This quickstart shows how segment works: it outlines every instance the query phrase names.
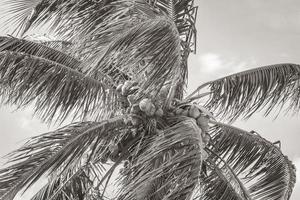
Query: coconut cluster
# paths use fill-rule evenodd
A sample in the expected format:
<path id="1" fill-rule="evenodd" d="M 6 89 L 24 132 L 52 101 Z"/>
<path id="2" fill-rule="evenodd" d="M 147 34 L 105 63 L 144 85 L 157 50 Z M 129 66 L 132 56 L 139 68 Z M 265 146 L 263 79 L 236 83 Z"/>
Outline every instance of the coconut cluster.
<path id="1" fill-rule="evenodd" d="M 131 117 L 129 119 L 125 119 L 125 124 L 129 123 L 135 127 L 135 131 L 143 123 L 142 118 L 148 117 L 153 119 L 163 117 L 164 115 L 169 116 L 185 116 L 194 119 L 201 130 L 201 134 L 204 147 L 209 143 L 210 139 L 210 135 L 208 134 L 209 126 L 209 121 L 212 116 L 209 112 L 200 106 L 193 104 L 187 104 L 179 106 L 171 110 L 163 110 L 162 105 L 164 100 L 166 99 L 169 92 L 169 87 L 166 86 L 162 87 L 158 94 L 150 94 L 149 98 L 140 99 L 136 99 L 136 92 L 140 89 L 137 82 L 132 81 L 127 81 L 119 85 L 116 89 L 120 96 L 125 98 L 126 103 L 124 107 L 124 111 L 131 114 Z M 117 144 L 112 143 L 109 147 L 109 156 L 112 161 L 119 154 L 120 149 Z M 155 100 L 151 98 L 155 96 Z M 132 136 L 135 137 L 134 132 Z"/>
<path id="2" fill-rule="evenodd" d="M 211 117 L 209 113 L 201 108 L 194 104 L 187 104 L 189 105 L 182 106 L 175 109 L 174 114 L 175 115 L 180 116 L 184 116 L 192 118 L 195 120 L 198 126 L 201 130 L 201 134 L 203 143 L 205 146 L 208 145 L 208 144 L 210 140 L 210 135 L 208 134 L 209 126 L 209 121 Z"/>

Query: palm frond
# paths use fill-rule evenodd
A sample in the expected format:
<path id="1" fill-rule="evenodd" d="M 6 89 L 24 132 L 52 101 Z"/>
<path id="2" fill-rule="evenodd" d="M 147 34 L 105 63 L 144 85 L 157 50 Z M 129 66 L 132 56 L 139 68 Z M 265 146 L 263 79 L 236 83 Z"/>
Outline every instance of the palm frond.
<path id="1" fill-rule="evenodd" d="M 105 199 L 101 197 L 102 191 L 100 187 L 95 187 L 95 177 L 94 173 L 97 173 L 97 176 L 102 176 L 106 169 L 101 163 L 96 164 L 88 163 L 88 164 L 78 169 L 73 169 L 59 175 L 53 175 L 48 177 L 48 181 L 46 185 L 41 188 L 30 200 L 53 200 L 88 199 L 94 200 L 95 199 Z"/>
<path id="2" fill-rule="evenodd" d="M 100 51 L 100 54 L 95 54 L 91 60 L 92 63 L 88 65 L 93 67 L 91 72 L 93 75 L 96 71 L 101 70 L 106 73 L 112 74 L 115 72 L 113 78 L 118 80 L 124 74 L 119 74 L 118 71 L 125 73 L 133 80 L 137 81 L 141 89 L 137 92 L 141 92 L 144 94 L 149 94 L 154 91 L 159 91 L 163 85 L 165 85 L 167 81 L 174 79 L 175 77 L 182 76 L 177 74 L 180 67 L 181 58 L 180 47 L 180 41 L 172 23 L 171 23 L 165 18 L 158 18 L 156 19 L 149 20 L 136 25 L 120 38 L 116 38 L 108 47 L 104 53 Z M 145 56 L 147 56 L 146 65 L 141 67 L 139 63 L 145 61 Z"/>
<path id="3" fill-rule="evenodd" d="M 33 1 L 27 0 L 14 0 L 10 1 L 5 2 L 9 5 L 9 9 L 8 13 L 15 15 L 16 19 L 7 21 L 12 24 L 17 25 L 17 32 L 23 34 L 31 28 L 33 28 L 39 25 L 52 24 L 54 29 L 64 18 L 80 14 L 81 12 L 86 10 L 93 11 L 97 10 L 102 7 L 106 4 L 104 0 L 97 2 L 90 0 L 86 1 L 86 0 L 75 1 L 49 0 L 51 1 L 45 0 L 37 0 Z"/>
<path id="4" fill-rule="evenodd" d="M 47 133 L 33 138 L 31 140 L 18 150 L 9 155 L 11 165 L 5 168 L 0 170 L 0 199 L 3 200 L 11 199 L 22 189 L 26 189 L 36 182 L 41 176 L 56 174 L 68 174 L 69 171 L 76 173 L 90 162 L 99 162 L 99 160 L 108 150 L 108 145 L 116 136 L 120 135 L 123 131 L 127 130 L 123 121 L 124 116 L 101 122 L 85 122 L 77 123 L 67 126 L 56 131 Z"/>
<path id="5" fill-rule="evenodd" d="M 39 57 L 64 65 L 73 69 L 79 70 L 79 67 L 81 63 L 82 62 L 64 53 L 63 52 L 47 46 L 46 42 L 44 46 L 42 42 L 38 42 L 12 37 L 1 36 L 0 39 L 0 52 L 10 51 L 13 52 L 27 54 Z"/>
<path id="6" fill-rule="evenodd" d="M 270 199 L 289 199 L 296 180 L 295 173 L 295 169 L 293 165 L 286 156 L 284 156 L 278 147 L 259 136 L 231 126 L 215 122 L 215 126 L 209 131 L 212 136 L 212 142 L 211 150 L 217 154 L 227 163 L 249 192 L 252 199 L 262 199 L 266 200 Z M 219 158 L 215 157 L 215 163 L 219 165 Z"/>
<path id="7" fill-rule="evenodd" d="M 194 199 L 198 199 L 200 197 L 204 200 L 224 200 L 228 199 L 245 200 L 253 200 L 250 196 L 249 191 L 245 188 L 243 183 L 239 179 L 235 173 L 227 163 L 220 157 L 210 149 L 206 148 L 210 155 L 204 162 L 207 171 L 208 172 L 201 177 L 201 186 L 202 186 L 199 190 L 195 195 Z M 217 159 L 217 163 L 213 162 Z"/>
<path id="8" fill-rule="evenodd" d="M 72 53 L 73 51 L 73 47 L 72 49 L 73 44 L 72 42 L 65 40 L 64 40 L 57 38 L 52 37 L 54 36 L 46 35 L 33 34 L 31 35 L 26 35 L 23 39 L 34 42 L 34 43 L 41 44 L 48 47 L 52 49 L 59 50 L 57 51 L 63 52 L 67 54 L 73 58 L 80 60 L 80 58 L 78 58 Z"/>
<path id="9" fill-rule="evenodd" d="M 59 199 L 63 200 L 76 199 L 83 199 L 85 196 L 93 186 L 93 183 L 85 173 L 81 169 L 79 172 L 72 174 L 70 171 L 66 177 L 62 176 L 58 176 L 58 177 L 53 176 L 44 187 L 37 192 L 31 199 L 32 200 L 54 200 Z"/>
<path id="10" fill-rule="evenodd" d="M 40 44 L 14 38 L 2 37 L 0 45 L 0 68 L 1 92 L 4 103 L 13 103 L 22 106 L 28 105 L 30 103 L 35 102 L 35 112 L 42 117 L 43 120 L 50 121 L 54 118 L 61 121 L 65 119 L 70 113 L 74 114 L 74 118 L 78 117 L 82 119 L 88 116 L 95 119 L 99 119 L 100 117 L 109 116 L 112 111 L 118 107 L 117 105 L 115 89 L 113 87 L 113 83 L 109 82 L 105 75 L 96 77 L 97 76 L 90 77 L 79 68 L 80 62 L 73 58 L 63 53 Z"/>
<path id="11" fill-rule="evenodd" d="M 206 87 L 207 87 L 211 94 L 205 105 L 213 111 L 217 111 L 218 115 L 222 118 L 226 117 L 231 120 L 234 120 L 240 116 L 248 118 L 255 112 L 262 109 L 265 109 L 265 115 L 267 115 L 276 108 L 288 105 L 288 109 L 297 113 L 300 109 L 300 89 L 300 66 L 296 64 L 278 64 L 272 65 L 249 70 L 221 78 L 214 81 L 208 82 L 202 85 L 187 98 L 192 98 L 197 93 Z"/>
<path id="12" fill-rule="evenodd" d="M 203 185 L 197 197 L 193 198 L 198 200 L 200 196 L 202 200 L 241 200 L 252 199 L 247 197 L 246 198 L 241 194 L 238 187 L 232 183 L 232 178 L 231 174 L 224 170 L 213 164 L 212 164 L 210 169 L 208 173 L 209 173 L 209 175 L 202 179 L 202 185 Z"/>
<path id="13" fill-rule="evenodd" d="M 199 182 L 201 166 L 202 146 L 201 131 L 194 121 L 186 119 L 184 121 L 178 122 L 171 127 L 164 130 L 157 136 L 146 139 L 146 147 L 141 147 L 142 151 L 133 159 L 133 163 L 130 169 L 130 173 L 127 177 L 125 185 L 122 189 L 119 199 L 189 199 L 194 189 Z"/>
<path id="14" fill-rule="evenodd" d="M 38 3 L 42 0 L 12 0 L 14 1 L 7 0 L 3 0 L 3 5 L 5 5 L 7 9 L 5 13 L 0 13 L 2 14 L 6 14 L 1 16 L 4 17 L 4 16 L 9 14 L 10 18 L 6 20 L 6 23 L 15 27 L 19 27 L 14 30 L 16 35 L 20 35 L 23 34 L 24 30 L 28 21 L 33 14 L 34 10 L 33 8 L 38 5 Z M 13 15 L 15 17 L 10 17 Z"/>

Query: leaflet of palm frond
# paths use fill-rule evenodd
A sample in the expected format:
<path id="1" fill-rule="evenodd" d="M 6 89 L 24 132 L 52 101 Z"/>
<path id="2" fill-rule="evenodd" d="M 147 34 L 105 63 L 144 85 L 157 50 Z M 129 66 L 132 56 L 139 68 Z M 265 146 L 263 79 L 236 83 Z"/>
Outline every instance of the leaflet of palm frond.
<path id="1" fill-rule="evenodd" d="M 44 120 L 50 122 L 54 117 L 58 121 L 62 121 L 71 114 L 76 118 L 83 118 L 88 116 L 95 119 L 107 116 L 118 107 L 116 98 L 116 94 L 111 86 L 112 84 L 100 76 L 92 78 L 83 73 L 64 65 L 42 57 L 20 52 L 5 51 L 0 53 L 0 67 L 1 93 L 7 94 L 1 97 L 4 103 L 10 104 L 11 103 L 21 106 L 25 106 L 33 102 L 35 103 L 35 113 L 40 116 Z"/>
<path id="2" fill-rule="evenodd" d="M 77 55 L 73 55 L 72 44 L 72 42 L 61 40 L 35 40 L 37 41 L 32 40 L 35 42 L 56 50 L 61 51 L 67 54 L 67 55 L 75 57 Z"/>
<path id="3" fill-rule="evenodd" d="M 101 122 L 85 122 L 77 123 L 67 126 L 56 131 L 44 134 L 33 138 L 18 150 L 9 155 L 11 165 L 5 168 L 0 171 L 0 199 L 5 200 L 10 199 L 16 195 L 21 189 L 26 189 L 36 182 L 40 178 L 44 175 L 51 174 L 64 174 L 73 169 L 80 169 L 80 166 L 85 166 L 87 162 L 92 161 L 103 154 L 107 151 L 108 145 L 114 137 L 120 133 L 122 126 L 125 130 L 125 126 L 123 122 L 123 117 L 119 117 Z M 96 140 L 98 144 L 94 144 Z"/>
<path id="4" fill-rule="evenodd" d="M 180 68 L 181 55 L 180 50 L 180 41 L 173 23 L 169 21 L 169 19 L 162 17 L 158 17 L 160 18 L 148 20 L 136 25 L 128 31 L 121 37 L 117 38 L 106 48 L 105 52 L 94 56 L 88 65 L 92 65 L 92 69 L 91 73 L 94 73 L 99 70 L 108 70 L 113 71 L 117 69 L 126 74 L 133 80 L 139 82 L 141 89 L 144 93 L 148 93 L 154 90 L 158 91 L 165 82 L 182 75 L 177 73 Z M 140 62 L 145 60 L 145 58 L 148 58 L 144 66 L 140 67 Z M 121 76 L 117 74 L 115 78 Z"/>
<path id="5" fill-rule="evenodd" d="M 231 167 L 220 157 L 214 152 L 207 148 L 205 149 L 209 154 L 209 156 L 204 162 L 207 168 L 208 172 L 205 176 L 201 176 L 201 185 L 202 187 L 197 194 L 194 199 L 197 199 L 200 195 L 202 200 L 225 200 L 229 199 L 246 200 L 253 200 L 250 196 L 249 192 L 244 186 Z"/>
<path id="6" fill-rule="evenodd" d="M 54 176 L 50 178 L 49 179 L 47 184 L 34 195 L 31 199 L 32 200 L 59 200 L 80 199 L 84 199 L 84 198 L 87 194 L 93 187 L 93 183 L 85 173 L 82 169 L 76 172 L 72 172 L 76 170 L 74 170 L 69 172 L 64 176 Z"/>
<path id="7" fill-rule="evenodd" d="M 239 178 L 249 192 L 252 199 L 261 199 L 265 200 L 278 199 L 289 199 L 296 180 L 295 173 L 295 169 L 293 165 L 286 156 L 283 155 L 279 148 L 272 143 L 259 136 L 231 126 L 215 122 L 215 126 L 209 131 L 212 136 L 212 142 L 213 144 L 212 151 L 218 154 L 232 169 Z M 216 157 L 215 162 L 219 161 Z"/>
<path id="8" fill-rule="evenodd" d="M 241 200 L 252 199 L 244 196 L 236 185 L 234 185 L 233 180 L 234 180 L 232 175 L 226 171 L 225 170 L 227 169 L 220 169 L 217 165 L 213 164 L 211 164 L 209 168 L 209 175 L 201 179 L 202 188 L 198 197 L 194 198 L 199 200 L 199 196 L 200 196 L 202 200 Z"/>
<path id="9" fill-rule="evenodd" d="M 297 92 L 299 87 L 300 66 L 295 64 L 277 64 L 253 69 L 231 75 L 203 84 L 188 97 L 191 97 L 196 94 L 202 89 L 206 87 L 210 90 L 211 94 L 205 105 L 213 111 L 217 111 L 218 115 L 222 118 L 227 117 L 227 119 L 234 120 L 240 116 L 248 118 L 255 112 L 258 110 L 265 110 L 265 115 L 267 115 L 278 106 L 282 108 L 286 105 L 291 105 L 289 108 L 296 112 L 300 110 Z"/>
<path id="10" fill-rule="evenodd" d="M 61 20 L 65 17 L 75 15 L 79 15 L 83 10 L 95 11 L 109 3 L 111 1 L 103 0 L 98 2 L 90 0 L 74 0 L 70 1 L 58 0 L 37 0 L 33 1 L 23 0 L 14 0 L 5 2 L 10 6 L 9 13 L 14 14 L 17 18 L 8 22 L 14 22 L 15 25 L 17 25 L 17 31 L 24 33 L 31 28 L 48 23 L 52 23 L 57 24 L 59 20 Z"/>
<path id="11" fill-rule="evenodd" d="M 77 199 L 81 200 L 86 199 L 98 199 L 102 191 L 100 188 L 95 188 L 95 178 L 93 175 L 94 170 L 98 176 L 102 176 L 106 169 L 100 164 L 95 164 L 89 163 L 83 166 L 78 169 L 73 168 L 72 170 L 67 171 L 61 175 L 53 174 L 49 176 L 46 184 L 38 191 L 36 193 L 30 200 L 62 200 Z"/>
<path id="12" fill-rule="evenodd" d="M 2 36 L 1 38 L 0 36 L 0 52 L 10 51 L 13 52 L 27 54 L 40 57 L 60 64 L 65 65 L 68 67 L 79 70 L 79 67 L 81 63 L 80 61 L 72 57 L 65 53 L 54 48 L 48 47 L 52 45 L 49 43 L 41 44 L 29 40 L 21 39 L 13 37 L 6 37 Z"/>
<path id="13" fill-rule="evenodd" d="M 188 199 L 199 181 L 201 166 L 202 146 L 201 131 L 193 120 L 186 119 L 179 122 L 173 126 L 162 131 L 162 133 L 153 137 L 148 138 L 149 142 L 145 141 L 146 146 L 133 160 L 133 164 L 131 167 L 131 174 L 126 179 L 126 186 L 121 189 L 120 199 Z"/>
<path id="14" fill-rule="evenodd" d="M 171 17 L 174 21 L 175 23 L 182 40 L 185 44 L 183 47 L 184 50 L 187 46 L 188 47 L 188 51 L 192 50 L 192 51 L 196 52 L 196 30 L 195 26 L 197 11 L 197 6 L 194 6 L 194 0 L 173 1 L 169 0 L 154 0 L 156 1 L 149 0 L 149 4 L 165 13 Z"/>
<path id="15" fill-rule="evenodd" d="M 14 27 L 18 26 L 15 31 L 14 31 L 16 35 L 22 34 L 22 31 L 26 28 L 26 24 L 28 20 L 33 13 L 33 8 L 42 0 L 11 0 L 13 1 L 7 0 L 3 0 L 3 5 L 7 6 L 6 12 L 2 14 L 12 16 L 10 15 L 14 15 L 14 17 L 10 17 L 6 20 L 6 24 Z"/>
<path id="16" fill-rule="evenodd" d="M 60 27 L 58 31 L 62 33 L 67 38 L 75 38 L 76 43 L 78 51 L 75 52 L 79 54 L 84 58 L 88 58 L 93 55 L 101 54 L 104 48 L 117 38 L 121 37 L 125 34 L 133 27 L 143 21 L 151 19 L 156 17 L 155 12 L 144 2 L 137 2 L 125 0 L 119 0 L 113 6 L 109 6 L 111 10 L 109 14 L 105 15 L 101 15 L 97 12 L 87 12 L 85 15 L 84 20 L 79 20 L 74 21 L 71 19 L 65 22 L 68 26 L 75 27 L 80 27 L 80 29 L 76 28 L 76 31 L 69 34 L 65 34 L 70 29 L 65 26 Z"/>

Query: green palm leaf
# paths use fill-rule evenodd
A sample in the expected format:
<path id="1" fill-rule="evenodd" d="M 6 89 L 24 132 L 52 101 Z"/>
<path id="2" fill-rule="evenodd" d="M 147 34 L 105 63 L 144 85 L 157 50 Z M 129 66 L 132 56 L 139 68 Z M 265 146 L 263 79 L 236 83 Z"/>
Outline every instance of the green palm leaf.
<path id="1" fill-rule="evenodd" d="M 258 110 L 265 109 L 265 115 L 267 115 L 273 110 L 279 107 L 281 108 L 288 104 L 288 109 L 298 113 L 300 106 L 299 102 L 300 74 L 300 66 L 295 64 L 277 64 L 249 70 L 228 76 L 203 84 L 187 98 L 191 98 L 196 94 L 207 87 L 211 93 L 209 98 L 206 103 L 206 106 L 213 111 L 217 111 L 217 114 L 222 118 L 226 117 L 231 120 L 234 120 L 240 116 L 249 117 Z"/>

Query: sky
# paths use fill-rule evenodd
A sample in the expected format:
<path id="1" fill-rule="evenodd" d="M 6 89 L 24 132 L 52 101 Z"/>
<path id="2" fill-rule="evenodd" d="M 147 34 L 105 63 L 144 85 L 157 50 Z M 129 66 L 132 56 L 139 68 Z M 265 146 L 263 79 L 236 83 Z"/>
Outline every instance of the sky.
<path id="1" fill-rule="evenodd" d="M 195 0 L 199 7 L 197 21 L 197 54 L 190 57 L 189 62 L 189 92 L 202 83 L 236 72 L 256 67 L 278 63 L 293 63 L 300 64 L 300 0 L 228 0 L 224 1 L 216 0 Z M 282 144 L 282 150 L 294 163 L 298 169 L 297 174 L 300 178 L 300 130 L 299 115 L 295 116 L 288 116 L 280 115 L 275 121 L 273 117 L 264 118 L 261 113 L 257 113 L 250 120 L 244 121 L 236 121 L 234 125 L 249 131 L 254 130 L 270 141 L 275 141 L 280 140 Z M 6 154 L 15 149 L 23 143 L 26 138 L 57 128 L 58 127 L 48 127 L 40 122 L 38 118 L 32 118 L 32 107 L 21 111 L 14 111 L 14 107 L 0 107 L 0 156 Z M 300 183 L 297 181 L 291 200 L 300 200 Z M 3 163 L 3 158 L 0 163 Z"/>

